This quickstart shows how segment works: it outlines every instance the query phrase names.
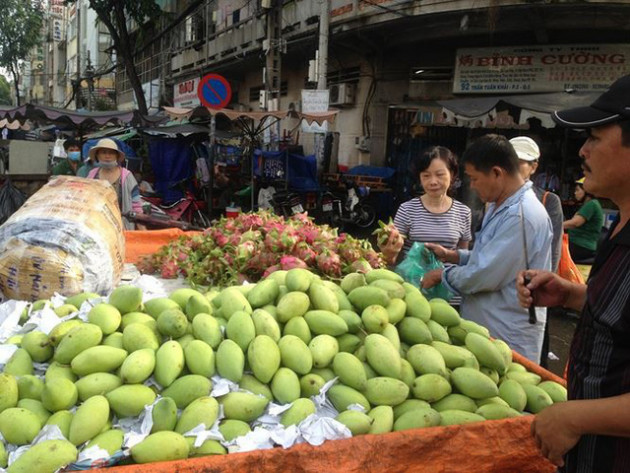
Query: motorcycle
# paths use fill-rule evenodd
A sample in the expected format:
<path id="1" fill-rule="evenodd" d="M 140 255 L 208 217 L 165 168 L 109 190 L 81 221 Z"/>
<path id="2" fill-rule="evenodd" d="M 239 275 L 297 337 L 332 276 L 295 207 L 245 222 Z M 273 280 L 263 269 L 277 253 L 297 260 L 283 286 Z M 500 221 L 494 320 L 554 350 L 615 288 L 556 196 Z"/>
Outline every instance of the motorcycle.
<path id="1" fill-rule="evenodd" d="M 353 225 L 362 228 L 368 228 L 372 226 L 376 219 L 376 211 L 374 207 L 365 201 L 369 194 L 369 187 L 358 186 L 353 182 L 349 180 L 343 182 L 346 188 L 345 192 L 340 193 L 336 193 L 329 190 L 324 193 L 321 198 L 321 215 L 324 222 L 341 229 L 347 224 Z"/>
<path id="2" fill-rule="evenodd" d="M 155 194 L 145 193 L 141 195 L 143 202 L 143 215 L 153 216 L 154 222 L 149 225 L 157 225 L 161 222 L 164 222 L 164 226 L 170 226 L 174 222 L 184 222 L 188 227 L 205 228 L 210 226 L 211 222 L 206 213 L 207 205 L 206 201 L 196 198 L 193 193 L 186 184 L 190 180 L 187 178 L 173 184 L 169 187 L 174 188 L 178 187 L 183 189 L 184 196 L 178 200 L 174 202 L 166 204 L 159 195 Z"/>
<path id="3" fill-rule="evenodd" d="M 283 216 L 288 218 L 296 214 L 304 212 L 301 196 L 297 193 L 286 190 L 281 190 L 274 193 L 271 198 L 271 205 L 276 215 Z"/>

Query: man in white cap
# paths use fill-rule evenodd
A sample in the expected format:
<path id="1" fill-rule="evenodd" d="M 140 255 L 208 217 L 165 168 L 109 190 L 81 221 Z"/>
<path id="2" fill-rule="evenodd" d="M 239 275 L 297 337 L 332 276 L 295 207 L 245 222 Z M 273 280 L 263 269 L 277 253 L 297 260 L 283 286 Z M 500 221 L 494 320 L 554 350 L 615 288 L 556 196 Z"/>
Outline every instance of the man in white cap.
<path id="1" fill-rule="evenodd" d="M 553 235 L 551 249 L 552 271 L 557 272 L 562 247 L 563 229 L 563 222 L 564 218 L 562 208 L 561 200 L 556 194 L 538 187 L 534 184 L 532 189 L 545 208 L 551 220 Z M 509 140 L 518 155 L 519 161 L 519 171 L 521 175 L 526 182 L 531 181 L 531 177 L 536 171 L 538 167 L 538 160 L 540 157 L 540 151 L 538 145 L 532 138 L 525 136 L 518 136 Z M 548 319 L 545 324 L 540 364 L 544 368 L 548 368 L 549 338 L 549 324 Z"/>
<path id="2" fill-rule="evenodd" d="M 518 296 L 522 306 L 561 306 L 581 312 L 570 351 L 568 370 L 568 402 L 554 404 L 538 413 L 532 424 L 532 433 L 543 454 L 567 473 L 608 472 L 630 472 L 630 185 L 630 75 L 619 79 L 590 106 L 556 112 L 551 116 L 559 126 L 587 130 L 587 138 L 579 153 L 583 161 L 585 191 L 609 199 L 619 207 L 619 214 L 606 238 L 600 244 L 586 285 L 572 283 L 549 271 L 531 270 L 521 272 L 517 277 Z M 531 281 L 524 285 L 525 275 Z"/>

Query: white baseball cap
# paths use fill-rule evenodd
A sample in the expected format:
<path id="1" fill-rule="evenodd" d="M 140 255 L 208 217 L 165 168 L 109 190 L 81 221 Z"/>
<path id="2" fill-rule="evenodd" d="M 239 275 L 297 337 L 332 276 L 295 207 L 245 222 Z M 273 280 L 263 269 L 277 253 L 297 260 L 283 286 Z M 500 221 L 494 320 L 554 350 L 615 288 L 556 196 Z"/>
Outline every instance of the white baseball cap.
<path id="1" fill-rule="evenodd" d="M 529 161 L 537 161 L 540 157 L 540 151 L 538 146 L 534 140 L 529 137 L 525 136 L 519 136 L 513 138 L 509 140 L 516 152 L 520 160 Z"/>

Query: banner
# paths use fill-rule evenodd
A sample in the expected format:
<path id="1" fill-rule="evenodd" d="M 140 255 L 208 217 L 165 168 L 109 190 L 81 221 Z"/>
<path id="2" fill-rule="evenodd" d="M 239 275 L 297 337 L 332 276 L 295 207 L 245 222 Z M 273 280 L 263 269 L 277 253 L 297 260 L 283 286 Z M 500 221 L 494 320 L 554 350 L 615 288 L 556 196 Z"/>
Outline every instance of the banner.
<path id="1" fill-rule="evenodd" d="M 601 45 L 556 45 L 484 48 L 469 48 L 457 50 L 453 88 L 454 93 L 467 94 L 507 94 L 541 92 L 557 92 L 566 91 L 599 92 L 606 90 L 610 84 L 620 77 L 630 73 L 630 44 L 603 44 Z"/>

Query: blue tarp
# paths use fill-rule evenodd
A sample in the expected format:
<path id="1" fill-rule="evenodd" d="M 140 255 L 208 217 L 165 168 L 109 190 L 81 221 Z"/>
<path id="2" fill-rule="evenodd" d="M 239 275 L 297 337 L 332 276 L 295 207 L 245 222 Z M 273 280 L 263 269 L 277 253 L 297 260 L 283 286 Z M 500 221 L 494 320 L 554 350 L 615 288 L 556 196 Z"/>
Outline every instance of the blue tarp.
<path id="1" fill-rule="evenodd" d="M 149 154 L 152 168 L 155 179 L 155 189 L 157 193 L 161 195 L 165 203 L 173 202 L 183 197 L 183 192 L 179 189 L 169 188 L 175 183 L 184 179 L 190 179 L 194 176 L 191 164 L 191 158 L 192 148 L 189 141 L 185 139 L 159 139 L 149 141 Z"/>
<path id="2" fill-rule="evenodd" d="M 254 174 L 265 178 L 276 179 L 287 179 L 289 188 L 299 191 L 319 191 L 319 186 L 317 179 L 317 167 L 315 155 L 304 156 L 299 154 L 289 154 L 285 151 L 267 151 L 255 150 L 254 155 Z"/>

